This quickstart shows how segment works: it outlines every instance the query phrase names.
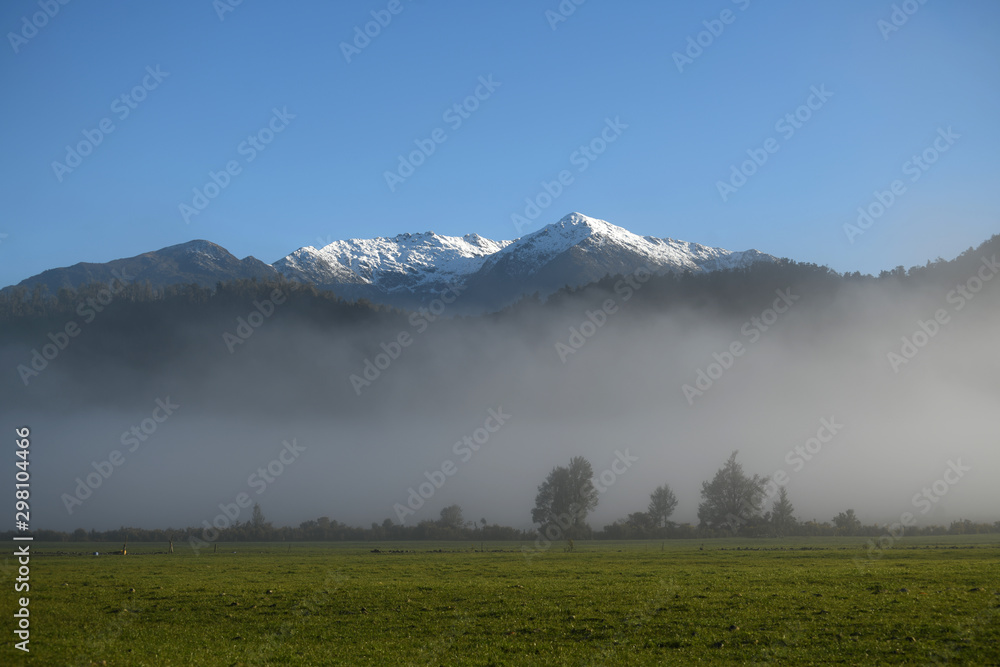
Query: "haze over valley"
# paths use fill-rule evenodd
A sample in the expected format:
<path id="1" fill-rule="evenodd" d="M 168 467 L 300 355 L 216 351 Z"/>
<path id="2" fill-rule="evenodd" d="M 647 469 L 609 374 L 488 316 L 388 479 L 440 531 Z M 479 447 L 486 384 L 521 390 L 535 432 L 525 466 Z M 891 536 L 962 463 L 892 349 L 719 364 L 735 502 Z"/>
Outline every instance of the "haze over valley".
<path id="1" fill-rule="evenodd" d="M 13 291 L 8 289 L 0 360 L 9 369 L 2 386 L 5 406 L 31 423 L 46 447 L 37 449 L 36 511 L 50 529 L 199 526 L 240 493 L 250 493 L 275 525 L 294 525 L 324 515 L 351 525 L 435 520 L 443 507 L 458 503 L 468 516 L 530 530 L 534 492 L 549 470 L 578 455 L 589 459 L 597 475 L 616 466 L 589 522 L 596 529 L 644 508 L 650 491 L 667 482 L 680 500 L 673 520 L 697 525 L 700 487 L 735 449 L 746 470 L 772 478 L 781 470 L 799 519 L 826 522 L 849 507 L 867 524 L 892 523 L 909 510 L 926 526 L 959 520 L 990 521 L 1000 498 L 989 474 L 999 463 L 991 422 L 997 397 L 996 326 L 996 238 L 959 258 L 863 278 L 762 255 L 767 261 L 718 270 L 681 273 L 637 262 L 620 274 L 541 298 L 526 292 L 514 305 L 492 313 L 463 307 L 463 289 L 445 289 L 412 311 L 352 303 L 275 274 L 203 288 L 160 287 L 145 301 L 125 289 L 91 297 L 63 295 L 38 316 L 10 315 Z M 601 263 L 609 245 L 590 234 L 586 252 L 566 252 L 566 272 Z M 124 460 L 89 494 L 78 486 L 117 450 Z M 407 499 L 450 460 L 455 469 L 424 503 Z M 942 497 L 919 496 L 955 463 L 963 473 Z M 77 336 L 61 337 L 68 321 L 79 325 Z M 284 451 L 283 464 L 255 477 Z"/>

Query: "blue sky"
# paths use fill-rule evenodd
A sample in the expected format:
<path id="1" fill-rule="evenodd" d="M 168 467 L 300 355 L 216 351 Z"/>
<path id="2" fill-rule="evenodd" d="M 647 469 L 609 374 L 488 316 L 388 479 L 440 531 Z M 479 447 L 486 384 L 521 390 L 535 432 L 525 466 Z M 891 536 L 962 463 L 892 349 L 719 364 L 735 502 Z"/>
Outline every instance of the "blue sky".
<path id="1" fill-rule="evenodd" d="M 577 210 L 641 233 L 739 249 L 753 248 L 846 271 L 872 272 L 954 255 L 1000 231 L 997 157 L 1000 146 L 1000 4 L 992 1 L 901 3 L 879 2 L 800 3 L 720 0 L 682 3 L 586 1 L 556 23 L 560 2 L 432 3 L 424 0 L 276 3 L 246 1 L 222 13 L 225 0 L 160 3 L 13 1 L 0 8 L 5 40 L 0 66 L 4 86 L 0 284 L 11 284 L 51 267 L 129 256 L 196 238 L 213 240 L 236 254 L 272 262 L 297 248 L 341 239 L 424 231 L 512 239 Z M 444 139 L 413 173 L 390 187 L 384 174 L 434 136 Z M 845 229 L 897 179 L 900 195 L 850 241 Z M 181 215 L 200 190 L 232 162 L 234 174 L 197 215 Z M 723 199 L 718 186 L 751 155 L 768 159 Z M 374 16 L 392 20 L 348 56 L 342 50 Z M 525 213 L 527 198 L 548 206 L 518 232 L 511 215 Z M 564 170 L 572 180 L 551 203 L 539 194 Z M 92 151 L 68 172 L 67 149 L 83 142 Z M 699 35 L 704 47 L 679 68 L 676 59 Z M 777 121 L 796 112 L 804 119 L 793 132 Z M 599 139 L 609 120 L 619 126 L 611 144 Z M 921 168 L 907 162 L 925 152 L 936 161 Z M 463 115 L 445 113 L 478 92 Z M 590 143 L 601 155 L 576 152 Z M 822 102 L 813 89 L 833 93 Z"/>

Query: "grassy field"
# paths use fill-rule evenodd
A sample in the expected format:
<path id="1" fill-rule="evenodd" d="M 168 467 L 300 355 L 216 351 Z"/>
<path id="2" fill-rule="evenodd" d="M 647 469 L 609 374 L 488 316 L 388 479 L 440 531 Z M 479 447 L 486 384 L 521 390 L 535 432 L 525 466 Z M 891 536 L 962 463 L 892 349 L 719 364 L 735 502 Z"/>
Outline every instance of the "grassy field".
<path id="1" fill-rule="evenodd" d="M 195 554 L 183 544 L 167 555 L 165 544 L 134 544 L 126 556 L 91 554 L 112 545 L 79 543 L 35 544 L 31 567 L 31 655 L 15 651 L 9 638 L 0 652 L 0 664 L 71 665 L 580 665 L 724 663 L 845 664 L 1000 664 L 1000 540 L 995 536 L 904 538 L 875 558 L 866 556 L 861 539 L 720 540 L 659 542 L 577 543 L 571 553 L 561 545 L 525 556 L 518 543 L 479 543 L 220 544 L 216 553 Z M 12 630 L 14 568 L 7 566 L 3 616 Z"/>

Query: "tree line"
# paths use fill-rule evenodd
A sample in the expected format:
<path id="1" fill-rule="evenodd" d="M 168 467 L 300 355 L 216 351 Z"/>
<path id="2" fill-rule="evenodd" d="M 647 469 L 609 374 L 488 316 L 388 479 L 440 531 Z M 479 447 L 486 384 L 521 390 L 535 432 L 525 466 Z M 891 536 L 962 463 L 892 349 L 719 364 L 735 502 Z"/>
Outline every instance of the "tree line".
<path id="1" fill-rule="evenodd" d="M 697 513 L 698 525 L 678 524 L 669 520 L 679 502 L 668 484 L 660 485 L 651 492 L 646 510 L 631 513 L 598 531 L 592 530 L 586 522 L 587 515 L 597 507 L 599 495 L 593 483 L 592 465 L 583 457 L 573 457 L 568 466 L 554 468 L 539 487 L 532 515 L 539 536 L 550 542 L 577 539 L 699 539 L 720 537 L 853 536 L 877 537 L 885 534 L 887 527 L 876 524 L 864 525 L 851 508 L 840 512 L 828 522 L 799 521 L 786 488 L 760 475 L 747 475 L 737 459 L 738 451 L 734 451 L 710 480 L 703 481 Z M 991 524 L 960 520 L 946 526 L 906 527 L 904 535 L 927 535 L 993 533 L 1000 532 L 1000 520 Z"/>
<path id="2" fill-rule="evenodd" d="M 100 315 L 102 319 L 119 319 L 123 311 L 160 311 L 172 315 L 203 311 L 227 310 L 230 305 L 241 311 L 251 300 L 265 298 L 277 288 L 288 295 L 291 308 L 304 313 L 322 312 L 352 319 L 362 319 L 370 314 L 397 312 L 394 308 L 372 304 L 369 300 L 345 301 L 332 292 L 280 277 L 272 279 L 251 278 L 220 282 L 211 287 L 193 283 L 170 285 L 154 289 L 149 282 L 93 282 L 75 288 L 63 287 L 53 294 L 45 285 L 37 285 L 29 291 L 25 286 L 13 286 L 0 290 L 0 322 L 19 323 L 36 319 L 64 319 L 74 317 L 90 318 Z M 135 312 L 129 312 L 128 319 L 133 319 Z"/>
<path id="3" fill-rule="evenodd" d="M 764 476 L 745 473 L 735 450 L 710 480 L 703 481 L 698 509 L 699 525 L 674 523 L 670 518 L 679 502 L 667 483 L 651 491 L 647 507 L 594 531 L 585 520 L 598 505 L 600 495 L 595 485 L 592 465 L 582 456 L 573 457 L 567 466 L 555 466 L 539 486 L 531 516 L 535 529 L 524 530 L 487 522 L 486 518 L 468 521 L 457 503 L 441 509 L 437 520 L 423 520 L 410 527 L 387 518 L 366 528 L 347 525 L 325 516 L 302 522 L 296 527 L 274 527 L 265 517 L 260 505 L 255 503 L 250 520 L 220 528 L 151 529 L 127 527 L 103 531 L 77 529 L 69 533 L 50 530 L 35 531 L 35 539 L 59 542 L 120 542 L 126 539 L 139 542 L 188 542 L 197 543 L 263 541 L 359 541 L 426 540 L 515 541 L 545 540 L 550 543 L 586 539 L 708 539 L 720 537 L 852 536 L 880 537 L 886 534 L 886 525 L 864 525 L 851 508 L 839 513 L 828 522 L 798 521 L 785 487 L 771 484 Z M 1000 520 L 990 524 L 957 519 L 946 526 L 906 526 L 902 536 L 915 536 L 1000 533 Z M 0 534 L 9 540 L 15 531 Z"/>

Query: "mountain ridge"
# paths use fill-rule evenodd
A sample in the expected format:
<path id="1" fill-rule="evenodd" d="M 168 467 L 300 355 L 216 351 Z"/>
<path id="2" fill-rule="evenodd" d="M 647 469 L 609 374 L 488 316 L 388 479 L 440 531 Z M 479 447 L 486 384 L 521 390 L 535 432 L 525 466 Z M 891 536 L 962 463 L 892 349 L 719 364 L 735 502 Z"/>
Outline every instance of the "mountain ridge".
<path id="1" fill-rule="evenodd" d="M 419 307 L 450 287 L 462 286 L 464 312 L 497 309 L 535 292 L 544 297 L 565 286 L 578 287 L 610 275 L 630 273 L 642 266 L 653 273 L 714 271 L 729 268 L 744 268 L 756 262 L 775 262 L 778 258 L 755 250 L 733 251 L 673 239 L 638 235 L 605 221 L 574 212 L 551 224 L 517 239 L 497 241 L 472 233 L 459 237 L 439 235 L 433 232 L 405 233 L 390 237 L 338 240 L 320 248 L 305 245 L 269 265 L 252 256 L 238 259 L 222 246 L 200 239 L 104 263 L 80 263 L 67 267 L 50 269 L 17 284 L 30 289 L 45 284 L 53 293 L 64 287 L 75 288 L 90 282 L 109 282 L 114 278 L 149 283 L 155 289 L 182 282 L 210 286 L 229 280 L 253 278 L 285 278 L 330 291 L 347 300 L 367 299 L 375 303 L 405 308 Z"/>

